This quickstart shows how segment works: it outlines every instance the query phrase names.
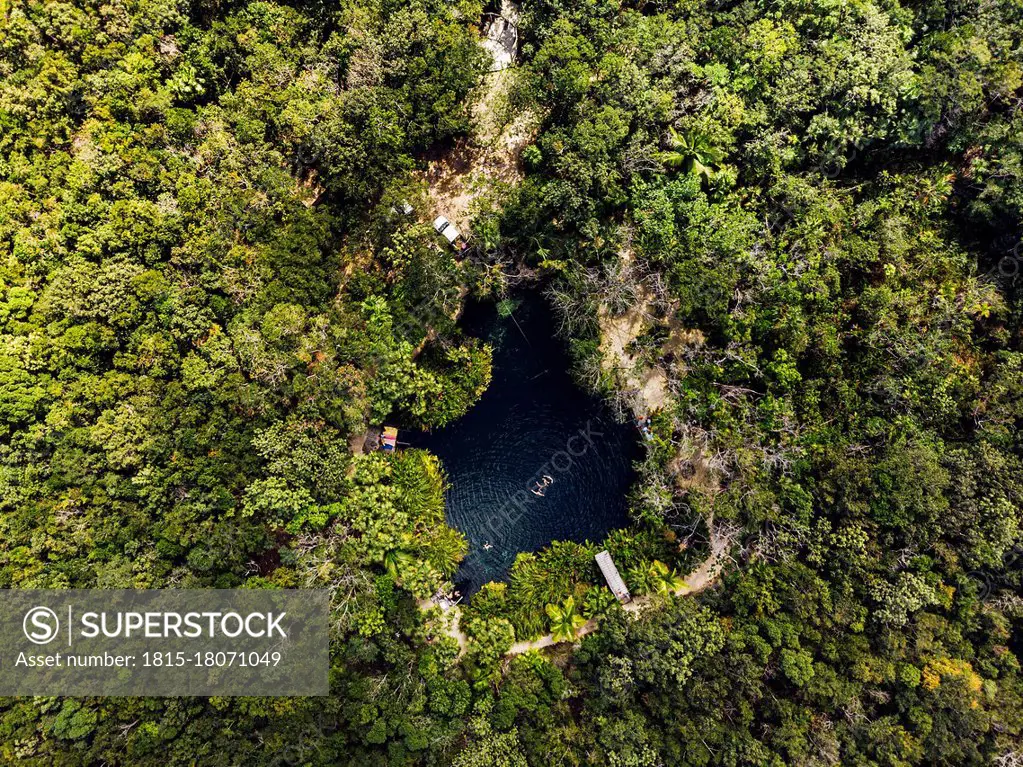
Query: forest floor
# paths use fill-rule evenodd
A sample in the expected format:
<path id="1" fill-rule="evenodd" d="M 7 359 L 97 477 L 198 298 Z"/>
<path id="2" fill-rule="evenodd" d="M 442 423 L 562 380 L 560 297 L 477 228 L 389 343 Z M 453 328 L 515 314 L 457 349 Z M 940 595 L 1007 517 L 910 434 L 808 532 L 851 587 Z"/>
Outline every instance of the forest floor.
<path id="1" fill-rule="evenodd" d="M 636 300 L 625 313 L 614 317 L 603 305 L 598 313 L 601 332 L 600 349 L 605 370 L 620 373 L 622 387 L 634 395 L 630 398 L 634 418 L 642 418 L 662 408 L 666 402 L 668 390 L 668 381 L 666 373 L 659 365 L 645 365 L 638 355 L 633 355 L 629 350 L 630 345 L 647 331 L 653 324 L 650 312 L 653 297 L 641 285 Z"/>
<path id="2" fill-rule="evenodd" d="M 465 653 L 468 647 L 468 637 L 461 629 L 460 623 L 462 615 L 460 607 L 456 604 L 451 604 L 447 600 L 441 601 L 436 596 L 425 600 L 418 600 L 419 609 L 425 612 L 437 608 L 441 611 L 442 633 L 446 636 L 451 637 L 457 642 L 459 649 L 459 656 Z"/>
<path id="3" fill-rule="evenodd" d="M 668 378 L 665 370 L 659 365 L 647 364 L 639 354 L 634 354 L 629 348 L 657 323 L 653 311 L 654 295 L 643 282 L 637 281 L 637 290 L 635 298 L 623 314 L 614 314 L 605 303 L 598 306 L 601 364 L 605 371 L 613 375 L 617 374 L 620 387 L 629 394 L 628 398 L 633 415 L 637 419 L 644 418 L 664 407 L 668 396 Z M 634 255 L 630 247 L 626 247 L 619 254 L 622 275 L 628 275 L 634 264 Z"/>
<path id="4" fill-rule="evenodd" d="M 622 314 L 614 314 L 605 303 L 598 307 L 601 364 L 604 371 L 616 377 L 617 387 L 627 395 L 626 400 L 635 419 L 645 418 L 664 408 L 670 395 L 669 378 L 664 364 L 646 361 L 639 350 L 633 351 L 635 342 L 659 323 L 667 327 L 667 338 L 657 351 L 660 360 L 674 359 L 673 375 L 676 379 L 685 375 L 680 358 L 686 349 L 703 346 L 705 338 L 701 331 L 685 327 L 676 319 L 665 321 L 657 318 L 654 311 L 655 295 L 642 281 L 636 281 L 637 287 L 634 299 Z M 679 490 L 700 490 L 712 498 L 720 491 L 720 479 L 701 446 L 683 446 L 667 467 Z M 620 254 L 622 274 L 628 275 L 635 261 L 632 251 L 626 248 Z"/>

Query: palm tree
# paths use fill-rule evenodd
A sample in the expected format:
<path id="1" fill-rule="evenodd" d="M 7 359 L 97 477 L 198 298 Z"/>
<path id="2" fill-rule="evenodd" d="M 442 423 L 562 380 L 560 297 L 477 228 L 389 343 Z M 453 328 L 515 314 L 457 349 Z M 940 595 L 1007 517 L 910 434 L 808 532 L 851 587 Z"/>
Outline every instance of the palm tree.
<path id="1" fill-rule="evenodd" d="M 681 134 L 669 126 L 669 151 L 658 153 L 658 159 L 668 167 L 699 175 L 708 182 L 713 172 L 712 166 L 720 162 L 724 157 L 724 152 L 713 145 L 706 134 L 696 131 L 686 134 Z"/>
<path id="2" fill-rule="evenodd" d="M 654 560 L 649 567 L 648 574 L 653 584 L 653 591 L 661 595 L 666 595 L 677 592 L 686 585 L 684 580 L 678 576 L 674 569 L 669 570 L 668 566 L 664 563 L 658 560 Z"/>
<path id="3" fill-rule="evenodd" d="M 642 565 L 637 565 L 628 569 L 625 574 L 625 580 L 631 592 L 640 595 L 649 593 L 655 588 L 650 575 L 650 568 Z"/>
<path id="4" fill-rule="evenodd" d="M 557 642 L 575 641 L 578 630 L 587 622 L 584 618 L 576 613 L 573 596 L 569 596 L 563 603 L 561 607 L 551 604 L 547 604 L 545 609 L 551 622 L 551 631 L 553 639 Z"/>
<path id="5" fill-rule="evenodd" d="M 413 561 L 412 555 L 407 552 L 398 549 L 394 549 L 384 553 L 383 562 L 386 572 L 397 581 L 399 571 Z"/>

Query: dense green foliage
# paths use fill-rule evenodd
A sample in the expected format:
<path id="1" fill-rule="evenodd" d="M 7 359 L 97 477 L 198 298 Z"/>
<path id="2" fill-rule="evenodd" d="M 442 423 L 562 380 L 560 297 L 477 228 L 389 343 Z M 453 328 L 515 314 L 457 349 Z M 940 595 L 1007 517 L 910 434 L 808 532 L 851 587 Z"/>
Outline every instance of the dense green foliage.
<path id="1" fill-rule="evenodd" d="M 5 3 L 0 24 L 0 231 L 0 584 L 4 587 L 331 587 L 337 593 L 337 701 L 63 701 L 6 703 L 0 749 L 3 763 L 242 763 L 297 740 L 316 714 L 350 717 L 355 728 L 373 719 L 369 676 L 411 654 L 416 621 L 407 594 L 430 595 L 451 574 L 465 547 L 460 535 L 443 525 L 443 476 L 434 459 L 410 452 L 393 461 L 352 455 L 348 444 L 388 413 L 425 426 L 445 423 L 465 412 L 489 381 L 489 349 L 452 335 L 453 296 L 474 278 L 417 223 L 392 220 L 391 200 L 422 195 L 406 174 L 416 153 L 467 127 L 469 92 L 484 68 L 472 30 L 460 18 L 477 16 L 478 7 L 425 3 L 301 8 L 272 3 L 213 4 L 149 0 L 125 3 Z M 434 695 L 449 695 L 451 711 L 465 710 L 457 683 L 448 692 L 438 660 Z M 379 744 L 395 733 L 375 731 L 359 742 Z M 216 735 L 242 719 L 236 738 Z M 437 342 L 421 346 L 429 327 L 437 331 Z M 394 641 L 394 625 L 406 625 L 403 642 Z M 409 729 L 410 750 L 425 747 Z M 392 703 L 407 723 L 407 706 Z"/>
<path id="2" fill-rule="evenodd" d="M 212 22 L 172 3 L 146 3 L 112 12 L 42 2 L 10 9 L 4 32 L 2 229 L 3 347 L 0 360 L 5 465 L 3 586 L 146 586 L 169 580 L 189 586 L 238 583 L 250 558 L 267 549 L 278 527 L 294 532 L 314 518 L 321 527 L 343 495 L 349 436 L 363 429 L 368 418 L 397 409 L 424 423 L 443 423 L 463 412 L 486 384 L 489 359 L 486 349 L 452 345 L 415 356 L 425 326 L 404 319 L 409 307 L 420 307 L 425 271 L 456 285 L 459 267 L 422 236 L 403 231 L 383 239 L 363 235 L 374 211 L 369 207 L 393 172 L 411 163 L 410 152 L 464 125 L 464 113 L 438 102 L 440 92 L 464 95 L 475 78 L 475 44 L 455 21 L 420 24 L 429 9 L 407 6 L 391 23 L 415 26 L 436 61 L 422 62 L 414 40 L 395 32 L 389 43 L 374 32 L 382 21 L 361 18 L 390 68 L 363 72 L 351 60 L 371 55 L 331 28 L 358 9 L 341 10 L 329 24 L 283 6 L 253 3 Z M 361 164 L 354 177 L 351 160 L 327 159 L 345 141 Z M 422 116 L 423 124 L 408 124 L 393 111 L 400 104 Z M 315 167 L 296 167 L 304 156 L 317 157 Z M 426 307 L 443 319 L 448 307 Z M 427 65 L 436 80 L 418 74 Z"/>
<path id="3" fill-rule="evenodd" d="M 443 469 L 426 453 L 352 455 L 367 426 L 388 417 L 428 428 L 459 418 L 489 382 L 490 350 L 460 335 L 452 320 L 463 292 L 482 289 L 480 261 L 437 247 L 429 228 L 393 212 L 398 201 L 424 199 L 411 174 L 431 151 L 470 129 L 471 103 L 486 66 L 474 26 L 483 9 L 473 2 L 327 3 L 0 0 L 0 587 L 329 587 L 334 595 L 331 694 L 327 699 L 9 699 L 0 704 L 0 762 L 45 765 L 701 765 L 1012 765 L 1023 758 L 1021 542 L 1023 371 L 1017 279 L 1023 223 L 1023 6 L 1009 0 L 946 3 L 849 0 L 638 3 L 524 2 L 515 105 L 539 115 L 539 133 L 522 154 L 526 175 L 488 226 L 487 241 L 536 269 L 564 312 L 578 366 L 612 396 L 623 383 L 599 367 L 599 316 L 647 301 L 656 320 L 634 351 L 666 372 L 667 391 L 632 498 L 635 527 L 606 541 L 632 588 L 657 602 L 641 620 L 621 611 L 600 584 L 589 545 L 562 543 L 518 559 L 508 585 L 488 586 L 465 613 L 466 655 L 415 606 L 455 572 L 465 541 L 443 523 Z M 698 597 L 669 597 L 698 559 L 710 519 L 735 533 L 726 578 Z M 603 622 L 575 651 L 501 659 L 511 642 L 550 631 L 567 640 L 591 616 Z"/>
<path id="4" fill-rule="evenodd" d="M 653 421 L 654 443 L 643 472 L 648 487 L 675 490 L 638 496 L 638 517 L 683 530 L 707 513 L 743 526 L 742 564 L 702 612 L 689 605 L 640 625 L 610 623 L 585 642 L 578 673 L 585 707 L 562 732 L 537 734 L 538 749 L 562 737 L 579 737 L 578 760 L 595 749 L 611 764 L 981 764 L 1015 753 L 1023 722 L 1014 635 L 1021 627 L 1014 549 L 1020 538 L 1019 343 L 1013 248 L 1023 230 L 1012 189 L 1017 182 L 1020 10 L 1010 3 L 956 8 L 923 4 L 745 2 L 720 5 L 681 4 L 663 12 L 612 6 L 526 5 L 532 61 L 522 89 L 545 109 L 546 122 L 528 160 L 534 171 L 506 213 L 505 235 L 544 241 L 543 266 L 565 276 L 556 290 L 574 327 L 581 367 L 594 367 L 598 306 L 634 303 L 642 287 L 663 322 L 638 342 L 638 352 L 667 371 L 671 402 Z M 720 641 L 698 640 L 686 621 L 698 621 Z M 645 652 L 648 631 L 667 635 Z M 644 572 L 626 572 L 630 584 L 643 584 Z"/>

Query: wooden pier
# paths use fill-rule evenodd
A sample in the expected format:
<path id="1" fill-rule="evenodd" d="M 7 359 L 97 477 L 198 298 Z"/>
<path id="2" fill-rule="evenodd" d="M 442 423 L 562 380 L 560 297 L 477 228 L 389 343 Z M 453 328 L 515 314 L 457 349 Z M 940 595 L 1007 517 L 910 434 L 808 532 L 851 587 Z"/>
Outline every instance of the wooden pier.
<path id="1" fill-rule="evenodd" d="M 595 559 L 611 590 L 621 603 L 626 603 L 630 602 L 632 598 L 625 583 L 621 577 L 609 552 L 605 550 L 596 555 Z"/>

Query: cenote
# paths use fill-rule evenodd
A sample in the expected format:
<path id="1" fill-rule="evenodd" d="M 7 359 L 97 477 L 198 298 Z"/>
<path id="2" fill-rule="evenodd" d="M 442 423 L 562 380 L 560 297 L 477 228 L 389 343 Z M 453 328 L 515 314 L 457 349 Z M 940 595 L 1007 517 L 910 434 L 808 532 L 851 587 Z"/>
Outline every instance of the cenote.
<path id="1" fill-rule="evenodd" d="M 481 399 L 463 418 L 448 427 L 414 438 L 413 443 L 439 455 L 451 483 L 446 497 L 447 521 L 467 536 L 470 550 L 454 582 L 466 598 L 488 581 L 505 579 L 518 553 L 537 551 L 555 540 L 600 541 L 612 529 L 628 526 L 626 494 L 634 478 L 633 463 L 641 452 L 634 427 L 615 422 L 605 405 L 576 386 L 568 371 L 569 361 L 561 342 L 555 336 L 555 320 L 545 301 L 533 292 L 504 303 L 504 313 L 491 303 L 469 305 L 461 323 L 467 332 L 488 341 L 494 348 L 492 383 Z M 552 480 L 541 498 L 530 491 L 546 473 Z"/>

